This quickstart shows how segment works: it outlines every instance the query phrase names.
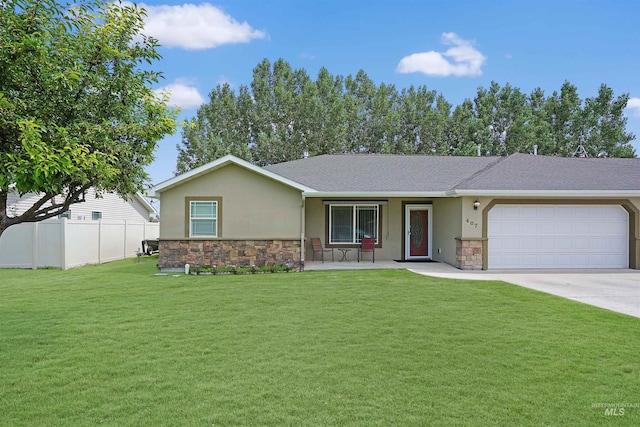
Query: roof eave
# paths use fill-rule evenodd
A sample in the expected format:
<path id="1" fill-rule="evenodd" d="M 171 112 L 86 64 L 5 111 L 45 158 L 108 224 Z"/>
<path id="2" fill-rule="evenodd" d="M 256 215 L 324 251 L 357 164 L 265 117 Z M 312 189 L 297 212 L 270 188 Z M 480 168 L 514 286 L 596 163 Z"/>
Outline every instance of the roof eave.
<path id="1" fill-rule="evenodd" d="M 309 192 L 303 192 L 302 195 L 309 198 L 325 198 L 329 197 L 344 198 L 373 198 L 388 197 L 386 198 L 395 197 L 418 197 L 422 198 L 429 197 L 446 197 L 446 191 L 363 191 L 311 191 Z"/>
<path id="2" fill-rule="evenodd" d="M 158 213 L 157 209 L 148 201 L 142 193 L 139 192 L 135 194 L 136 201 L 137 200 L 146 208 L 149 213 L 152 213 L 157 215 Z"/>
<path id="3" fill-rule="evenodd" d="M 598 197 L 607 198 L 640 197 L 640 190 L 452 190 L 446 193 L 450 197 L 476 196 L 505 197 L 523 198 L 538 197 L 553 197 L 576 198 L 585 197 L 589 198 Z"/>

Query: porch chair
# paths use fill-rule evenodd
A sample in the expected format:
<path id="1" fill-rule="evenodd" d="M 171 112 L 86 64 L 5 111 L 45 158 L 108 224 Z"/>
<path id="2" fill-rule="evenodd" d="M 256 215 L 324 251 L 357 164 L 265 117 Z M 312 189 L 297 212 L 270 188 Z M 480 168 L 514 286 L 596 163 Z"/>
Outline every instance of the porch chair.
<path id="1" fill-rule="evenodd" d="M 358 249 L 358 262 L 360 262 L 361 254 L 364 252 L 372 252 L 372 262 L 375 263 L 375 238 L 366 237 L 361 239 L 361 244 L 359 248 Z"/>
<path id="2" fill-rule="evenodd" d="M 321 256 L 321 261 L 324 262 L 324 253 L 327 252 L 331 252 L 331 257 L 332 263 L 334 260 L 334 255 L 333 248 L 323 248 L 320 238 L 311 238 L 313 253 L 313 261 L 315 261 L 315 256 L 317 252 L 320 252 Z"/>

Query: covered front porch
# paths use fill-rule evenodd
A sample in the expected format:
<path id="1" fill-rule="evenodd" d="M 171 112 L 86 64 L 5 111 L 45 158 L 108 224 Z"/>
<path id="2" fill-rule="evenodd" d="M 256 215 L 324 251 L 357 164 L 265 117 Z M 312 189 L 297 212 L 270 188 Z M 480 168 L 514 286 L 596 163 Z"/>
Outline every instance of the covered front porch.
<path id="1" fill-rule="evenodd" d="M 397 260 L 408 262 L 435 261 L 447 263 L 460 269 L 482 269 L 481 211 L 475 209 L 473 200 L 465 198 L 429 197 L 392 197 L 388 193 L 376 198 L 357 198 L 303 197 L 303 225 L 305 240 L 303 257 L 307 263 L 320 258 L 319 250 L 314 250 L 310 240 L 320 240 L 324 249 L 333 251 L 334 261 L 343 260 L 343 251 L 349 251 L 346 256 L 350 262 L 356 262 L 358 249 L 362 236 L 375 238 L 375 263 L 387 262 L 386 268 L 407 268 L 400 263 L 396 265 Z M 335 269 L 353 269 L 340 264 L 335 264 Z M 371 262 L 371 254 L 365 254 L 365 260 Z M 329 254 L 325 253 L 325 262 Z"/>

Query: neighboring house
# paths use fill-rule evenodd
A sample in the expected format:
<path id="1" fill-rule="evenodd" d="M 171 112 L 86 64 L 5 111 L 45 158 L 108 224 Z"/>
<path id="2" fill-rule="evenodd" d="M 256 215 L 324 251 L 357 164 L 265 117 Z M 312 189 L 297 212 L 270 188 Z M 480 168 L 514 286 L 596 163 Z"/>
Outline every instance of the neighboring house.
<path id="1" fill-rule="evenodd" d="M 68 211 L 61 215 L 43 221 L 22 223 L 9 227 L 0 238 L 0 268 L 23 268 L 58 267 L 63 269 L 91 263 L 98 263 L 135 256 L 142 249 L 142 240 L 158 238 L 159 224 L 149 222 L 151 216 L 157 216 L 157 210 L 140 194 L 133 195 L 127 200 L 113 193 L 106 193 L 97 198 L 94 190 L 89 190 L 85 197 L 85 202 L 73 204 Z M 32 206 L 41 197 L 36 194 L 27 194 L 21 197 L 13 192 L 8 195 L 7 209 L 9 214 L 20 215 Z"/>
<path id="2" fill-rule="evenodd" d="M 640 268 L 640 159 L 596 158 L 565 158 L 515 154 L 506 157 L 454 157 L 386 155 L 325 155 L 273 165 L 262 168 L 232 156 L 226 156 L 159 184 L 151 192 L 161 200 L 160 250 L 159 267 L 165 269 L 182 268 L 186 262 L 192 265 L 254 265 L 286 263 L 299 265 L 311 258 L 309 238 L 320 237 L 325 247 L 352 248 L 351 260 L 363 235 L 376 238 L 376 260 L 431 260 L 449 263 L 461 269 L 536 268 Z"/>
<path id="3" fill-rule="evenodd" d="M 103 193 L 101 197 L 96 197 L 96 190 L 90 189 L 86 194 L 84 202 L 73 204 L 67 212 L 60 216 L 68 219 L 81 220 L 97 220 L 101 219 L 122 220 L 149 221 L 150 216 L 158 215 L 156 209 L 140 194 L 133 195 L 127 200 L 114 193 Z M 16 192 L 8 193 L 7 208 L 10 214 L 15 215 L 20 215 L 32 206 L 42 196 L 32 193 L 25 194 L 21 198 Z M 58 196 L 58 203 L 63 198 Z"/>

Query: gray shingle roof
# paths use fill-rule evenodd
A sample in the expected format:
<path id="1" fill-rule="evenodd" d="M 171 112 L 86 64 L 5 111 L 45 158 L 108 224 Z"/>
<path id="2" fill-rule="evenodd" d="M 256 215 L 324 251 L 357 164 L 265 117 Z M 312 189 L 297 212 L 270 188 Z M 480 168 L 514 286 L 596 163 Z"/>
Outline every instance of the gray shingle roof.
<path id="1" fill-rule="evenodd" d="M 640 190 L 640 159 L 598 158 L 567 158 L 514 154 L 507 157 L 479 157 L 376 155 L 324 155 L 267 166 L 267 170 L 322 192 L 422 192 L 458 190 L 511 190 L 534 191 L 583 190 Z"/>
<path id="2" fill-rule="evenodd" d="M 452 189 L 456 184 L 498 161 L 499 157 L 453 157 L 429 156 L 378 155 L 324 155 L 267 166 L 265 169 L 320 191 L 327 192 L 371 192 L 398 191 L 411 192 L 446 191 Z"/>
<path id="3" fill-rule="evenodd" d="M 476 190 L 548 190 L 552 191 L 567 190 L 640 190 L 640 159 L 618 158 L 571 158 L 538 156 L 517 153 L 504 158 L 493 166 L 457 185 L 455 189 Z"/>

